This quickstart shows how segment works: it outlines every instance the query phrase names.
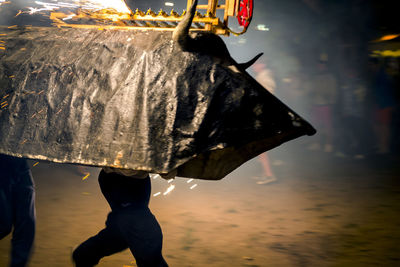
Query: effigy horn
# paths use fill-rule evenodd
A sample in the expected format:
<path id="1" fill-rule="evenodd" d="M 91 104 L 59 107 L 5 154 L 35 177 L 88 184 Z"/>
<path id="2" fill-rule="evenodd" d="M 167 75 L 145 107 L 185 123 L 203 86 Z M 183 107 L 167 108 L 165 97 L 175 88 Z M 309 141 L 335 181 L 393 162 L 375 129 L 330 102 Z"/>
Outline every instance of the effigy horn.
<path id="1" fill-rule="evenodd" d="M 187 13 L 186 12 L 185 16 L 175 29 L 172 37 L 173 41 L 179 44 L 183 50 L 187 50 L 190 46 L 191 37 L 189 35 L 189 30 L 191 26 L 195 13 L 198 1 L 199 0 L 195 0 Z"/>
<path id="2" fill-rule="evenodd" d="M 254 64 L 264 53 L 259 53 L 259 54 L 254 57 L 254 58 L 249 61 L 245 63 L 239 64 L 239 67 L 244 70 L 245 70 Z"/>

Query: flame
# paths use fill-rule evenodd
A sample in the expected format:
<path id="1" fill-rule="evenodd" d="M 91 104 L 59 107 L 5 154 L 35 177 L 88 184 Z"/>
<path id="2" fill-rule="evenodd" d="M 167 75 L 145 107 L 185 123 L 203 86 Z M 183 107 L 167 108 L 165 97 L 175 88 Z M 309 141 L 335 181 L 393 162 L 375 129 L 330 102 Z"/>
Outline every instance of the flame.
<path id="1" fill-rule="evenodd" d="M 119 13 L 131 13 L 130 9 L 127 7 L 126 3 L 122 0 L 72 0 L 69 2 L 54 0 L 51 2 L 35 1 L 36 7 L 27 7 L 28 10 L 23 13 L 33 14 L 41 12 L 58 10 L 63 8 L 70 9 L 78 9 L 92 11 L 97 11 L 106 9 L 115 11 Z"/>
<path id="2" fill-rule="evenodd" d="M 126 3 L 122 0 L 88 0 L 82 2 L 88 2 L 92 4 L 94 6 L 98 6 L 98 9 L 110 9 L 108 8 L 114 9 L 118 12 L 123 13 L 131 13 L 130 9 L 127 7 Z"/>
<path id="3" fill-rule="evenodd" d="M 32 15 L 35 14 L 40 14 L 50 18 L 53 22 L 53 24 L 58 26 L 62 25 L 66 26 L 66 21 L 72 20 L 76 21 L 80 19 L 91 21 L 97 21 L 98 24 L 106 23 L 107 24 L 114 22 L 118 26 L 123 26 L 127 24 L 121 21 L 131 19 L 132 12 L 127 6 L 124 0 L 69 0 L 65 1 L 52 0 L 51 2 L 39 1 L 34 1 L 35 5 L 33 6 L 26 7 L 24 11 L 19 11 L 17 15 L 23 13 Z"/>

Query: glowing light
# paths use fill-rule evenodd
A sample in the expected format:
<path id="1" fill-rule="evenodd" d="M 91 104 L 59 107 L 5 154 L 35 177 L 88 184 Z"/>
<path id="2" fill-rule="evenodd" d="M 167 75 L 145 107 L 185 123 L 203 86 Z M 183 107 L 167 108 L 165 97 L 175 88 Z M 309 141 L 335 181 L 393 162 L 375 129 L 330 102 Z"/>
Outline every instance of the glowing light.
<path id="1" fill-rule="evenodd" d="M 378 42 L 381 41 L 387 41 L 392 40 L 400 36 L 400 34 L 389 34 L 391 35 L 386 35 L 377 40 Z"/>
<path id="2" fill-rule="evenodd" d="M 197 184 L 195 184 L 191 186 L 190 189 L 195 189 L 193 188 L 197 187 Z"/>
<path id="3" fill-rule="evenodd" d="M 162 193 L 160 192 L 158 192 L 152 195 L 155 197 L 158 196 Z"/>
<path id="4" fill-rule="evenodd" d="M 76 14 L 71 14 L 66 17 L 61 20 L 65 20 L 63 21 L 68 20 L 69 20 L 76 16 Z"/>
<path id="5" fill-rule="evenodd" d="M 169 6 L 172 7 L 174 6 L 174 3 L 170 2 L 165 2 L 165 6 Z"/>
<path id="6" fill-rule="evenodd" d="M 191 183 L 194 179 L 190 179 L 186 182 L 188 183 Z"/>
<path id="7" fill-rule="evenodd" d="M 84 0 L 78 1 L 80 0 L 74 0 L 73 3 L 59 2 L 56 0 L 50 3 L 49 2 L 35 1 L 35 4 L 40 7 L 28 7 L 29 11 L 26 13 L 32 14 L 44 11 L 53 11 L 62 8 L 70 8 L 75 9 L 79 8 L 89 10 L 113 9 L 121 13 L 131 13 L 131 12 L 123 0 Z"/>
<path id="8" fill-rule="evenodd" d="M 160 175 L 158 174 L 150 174 L 150 176 L 152 179 L 156 179 L 160 177 Z"/>
<path id="9" fill-rule="evenodd" d="M 393 50 L 395 51 L 389 50 L 385 50 L 383 51 L 373 51 L 373 54 L 384 57 L 400 57 L 400 50 Z"/>
<path id="10" fill-rule="evenodd" d="M 84 1 L 80 1 L 80 2 L 89 3 L 93 5 L 94 7 L 98 6 L 97 10 L 98 9 L 112 8 L 119 12 L 124 13 L 130 13 L 130 11 L 123 0 L 88 0 Z M 97 8 L 92 8 L 95 9 Z"/>
<path id="11" fill-rule="evenodd" d="M 258 26 L 257 24 L 257 30 L 262 31 L 269 31 L 270 29 L 263 24 L 259 24 Z"/>
<path id="12" fill-rule="evenodd" d="M 83 177 L 82 180 L 82 181 L 86 179 L 90 176 L 90 173 L 89 173 Z"/>
<path id="13" fill-rule="evenodd" d="M 33 167 L 37 166 L 39 163 L 40 162 L 35 162 L 37 163 L 33 164 Z"/>
<path id="14" fill-rule="evenodd" d="M 166 195 L 173 191 L 175 189 L 175 185 L 170 185 L 167 189 L 163 194 L 164 195 Z"/>
<path id="15" fill-rule="evenodd" d="M 174 179 L 169 179 L 168 182 L 169 183 L 173 182 Z"/>

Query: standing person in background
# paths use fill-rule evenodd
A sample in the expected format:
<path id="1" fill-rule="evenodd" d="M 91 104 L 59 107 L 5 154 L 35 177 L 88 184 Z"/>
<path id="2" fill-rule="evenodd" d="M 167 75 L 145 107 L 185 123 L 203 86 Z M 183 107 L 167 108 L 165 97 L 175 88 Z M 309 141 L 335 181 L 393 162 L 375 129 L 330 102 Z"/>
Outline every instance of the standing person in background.
<path id="1" fill-rule="evenodd" d="M 255 73 L 255 79 L 265 88 L 272 94 L 275 92 L 276 87 L 276 83 L 273 77 L 272 71 L 267 68 L 266 64 L 262 63 L 256 63 L 252 66 Z M 269 158 L 267 152 L 266 152 L 258 156 L 258 158 L 262 166 L 264 173 L 264 177 L 259 181 L 257 181 L 257 184 L 265 184 L 277 181 L 276 177 L 272 171 Z"/>
<path id="2" fill-rule="evenodd" d="M 22 267 L 26 266 L 30 256 L 33 244 L 35 232 L 35 190 L 31 172 L 26 160 L 18 158 L 2 155 L 0 153 L 0 239 L 4 238 L 12 231 L 10 267 Z"/>
<path id="3" fill-rule="evenodd" d="M 376 58 L 372 58 L 369 65 L 371 73 L 371 77 L 373 77 L 371 84 L 371 90 L 375 100 L 374 107 L 374 128 L 377 140 L 377 154 L 387 154 L 390 152 L 391 128 L 392 118 L 395 106 L 394 93 L 394 82 L 388 74 L 383 60 L 380 60 Z"/>
<path id="4" fill-rule="evenodd" d="M 356 67 L 347 67 L 341 80 L 339 99 L 340 126 L 341 132 L 338 141 L 339 145 L 334 156 L 343 157 L 350 156 L 356 159 L 363 159 L 368 152 L 370 143 L 369 140 L 371 129 L 366 118 L 367 116 L 367 88 L 364 81 L 361 77 L 360 72 Z"/>
<path id="5" fill-rule="evenodd" d="M 310 112 L 311 120 L 315 125 L 319 132 L 316 136 L 317 141 L 309 146 L 309 150 L 318 150 L 323 149 L 324 152 L 333 152 L 333 146 L 334 137 L 333 126 L 333 108 L 336 102 L 337 96 L 337 79 L 328 69 L 327 65 L 328 61 L 327 55 L 321 54 L 317 69 L 317 73 L 311 77 L 306 85 L 306 89 L 308 92 L 308 97 L 310 101 Z"/>

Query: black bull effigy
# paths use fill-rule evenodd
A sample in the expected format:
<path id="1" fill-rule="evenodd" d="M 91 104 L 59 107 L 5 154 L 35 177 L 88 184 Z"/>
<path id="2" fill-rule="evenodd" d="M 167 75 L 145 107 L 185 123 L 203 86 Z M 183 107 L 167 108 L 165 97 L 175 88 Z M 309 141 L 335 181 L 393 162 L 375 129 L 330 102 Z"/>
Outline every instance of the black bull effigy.
<path id="1" fill-rule="evenodd" d="M 253 79 L 245 70 L 246 66 L 238 64 L 231 58 L 222 40 L 213 34 L 199 34 L 195 37 L 174 33 L 173 39 L 169 32 L 83 29 L 62 29 L 51 27 L 7 28 L 0 28 L 0 38 L 5 48 L 0 50 L 0 153 L 21 157 L 59 162 L 142 170 L 163 174 L 176 170 L 178 176 L 205 179 L 220 179 L 248 160 L 261 153 L 299 136 L 315 134 L 314 128 L 286 106 Z M 185 25 L 179 31 L 186 32 Z"/>

